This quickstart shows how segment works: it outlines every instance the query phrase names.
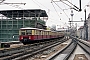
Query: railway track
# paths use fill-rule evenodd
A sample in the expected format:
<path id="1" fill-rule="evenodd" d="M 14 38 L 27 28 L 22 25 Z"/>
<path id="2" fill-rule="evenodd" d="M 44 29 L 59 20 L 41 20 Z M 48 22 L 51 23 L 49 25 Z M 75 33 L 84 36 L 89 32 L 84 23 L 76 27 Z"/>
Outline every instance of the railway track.
<path id="1" fill-rule="evenodd" d="M 79 41 L 78 44 L 84 51 L 90 55 L 90 46 L 83 42 Z"/>
<path id="2" fill-rule="evenodd" d="M 90 58 L 90 44 L 83 40 L 79 39 L 75 37 L 73 37 L 71 38 L 77 41 L 77 48 L 73 54 L 69 59 L 72 60 L 70 59 L 77 60 L 89 60 Z"/>
<path id="3" fill-rule="evenodd" d="M 90 44 L 88 44 L 83 41 L 78 39 L 79 38 L 71 37 L 74 39 L 78 42 L 78 44 L 84 51 L 90 55 Z"/>
<path id="4" fill-rule="evenodd" d="M 68 60 L 70 56 L 73 52 L 75 49 L 77 45 L 78 44 L 74 41 L 72 41 L 69 45 L 62 50 L 57 53 L 53 56 L 47 59 L 48 60 L 60 60 L 58 59 L 63 60 Z"/>
<path id="5" fill-rule="evenodd" d="M 59 44 L 67 40 L 63 39 L 61 40 L 57 40 L 53 42 L 53 40 L 50 41 L 42 44 L 38 43 L 40 44 L 29 45 L 23 46 L 16 48 L 14 48 L 7 50 L 0 51 L 0 60 L 14 60 L 12 59 L 17 60 L 24 59 L 28 57 L 29 56 L 35 55 L 36 54 L 47 49 Z M 51 43 L 51 41 L 52 41 L 52 42 Z M 56 44 L 55 45 L 55 43 L 56 43 Z M 50 47 L 50 45 L 51 45 L 51 46 Z M 37 49 L 37 47 L 38 47 L 38 48 Z"/>
<path id="6" fill-rule="evenodd" d="M 62 50 L 58 52 L 54 55 L 47 59 L 45 60 L 60 60 L 58 59 L 63 60 L 67 60 L 71 57 L 71 53 L 72 55 L 77 46 L 77 43 L 88 55 L 89 57 L 90 55 L 90 45 L 89 45 L 86 43 L 81 41 L 76 38 L 73 38 L 72 36 L 72 43 Z M 86 58 L 85 54 L 75 54 L 74 59 L 75 60 L 79 59 L 78 60 L 82 59 L 86 59 L 87 60 L 87 56 Z"/>

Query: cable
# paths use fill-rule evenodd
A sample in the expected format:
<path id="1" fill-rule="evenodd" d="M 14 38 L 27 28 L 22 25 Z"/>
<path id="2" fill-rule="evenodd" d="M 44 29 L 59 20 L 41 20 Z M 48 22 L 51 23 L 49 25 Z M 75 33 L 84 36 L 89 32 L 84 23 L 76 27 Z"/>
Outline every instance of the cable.
<path id="1" fill-rule="evenodd" d="M 63 9 L 54 2 L 64 13 L 67 17 L 69 19 L 68 15 L 67 15 Z M 64 24 L 63 21 L 62 23 Z"/>
<path id="2" fill-rule="evenodd" d="M 43 6 L 48 9 L 51 10 L 45 6 L 36 0 L 35 1 L 36 1 L 40 4 L 41 4 L 42 7 Z M 53 4 L 53 6 L 54 8 L 59 17 L 60 17 L 58 13 L 54 6 Z M 35 3 L 36 2 L 34 2 L 34 3 Z M 39 7 L 40 7 L 41 6 L 39 6 Z M 60 18 L 60 19 L 61 19 L 62 18 Z M 55 20 L 55 19 L 54 18 L 54 20 Z"/>
<path id="3" fill-rule="evenodd" d="M 86 5 L 82 8 L 85 9 L 85 7 L 90 3 L 90 0 L 87 4 L 87 5 Z"/>
<path id="4" fill-rule="evenodd" d="M 1 0 L 0 3 L 2 3 L 6 0 Z"/>
<path id="5" fill-rule="evenodd" d="M 84 10 L 86 6 L 86 5 L 81 9 Z M 86 4 L 88 5 L 90 2 L 90 1 Z M 79 13 L 75 14 L 76 15 Z"/>
<path id="6" fill-rule="evenodd" d="M 54 6 L 52 2 L 52 5 L 54 8 L 58 16 L 60 17 L 57 11 Z M 61 19 L 62 18 L 60 18 L 60 19 Z"/>
<path id="7" fill-rule="evenodd" d="M 68 2 L 72 5 L 78 9 L 79 9 L 79 8 L 67 0 L 67 2 Z"/>
<path id="8" fill-rule="evenodd" d="M 40 5 L 44 7 L 48 9 L 50 8 L 48 8 L 44 5 L 36 0 L 34 1 L 36 1 L 40 4 L 42 4 Z"/>
<path id="9" fill-rule="evenodd" d="M 36 1 L 43 6 L 49 10 L 51 10 L 45 6 L 36 0 L 34 1 Z M 60 17 L 57 11 L 54 6 L 53 4 L 53 6 L 58 16 Z"/>
<path id="10" fill-rule="evenodd" d="M 69 20 L 69 18 L 68 16 L 63 9 L 54 2 L 65 14 Z"/>
<path id="11" fill-rule="evenodd" d="M 36 1 L 42 6 L 46 8 L 47 10 L 48 8 L 48 12 L 46 13 L 49 13 L 49 9 L 51 12 L 51 10 L 41 3 L 36 0 L 34 1 Z M 60 15 L 58 13 L 56 14 Z M 55 10 L 56 12 L 56 9 Z M 59 16 L 59 17 L 60 17 L 61 16 Z"/>
<path id="12" fill-rule="evenodd" d="M 32 1 L 41 8 L 39 5 L 40 4 L 38 4 L 33 0 Z"/>

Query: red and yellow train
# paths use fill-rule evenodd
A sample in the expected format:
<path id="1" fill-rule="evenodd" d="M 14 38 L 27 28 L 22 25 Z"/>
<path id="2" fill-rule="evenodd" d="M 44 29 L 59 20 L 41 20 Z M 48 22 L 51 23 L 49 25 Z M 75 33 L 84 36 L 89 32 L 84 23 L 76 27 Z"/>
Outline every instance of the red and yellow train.
<path id="1" fill-rule="evenodd" d="M 24 44 L 28 44 L 33 43 L 39 41 L 43 41 L 53 39 L 64 37 L 64 33 L 60 32 L 53 31 L 49 30 L 40 29 L 36 28 L 27 27 L 25 28 L 20 28 L 19 33 L 20 36 L 19 37 L 20 42 L 22 42 Z"/>

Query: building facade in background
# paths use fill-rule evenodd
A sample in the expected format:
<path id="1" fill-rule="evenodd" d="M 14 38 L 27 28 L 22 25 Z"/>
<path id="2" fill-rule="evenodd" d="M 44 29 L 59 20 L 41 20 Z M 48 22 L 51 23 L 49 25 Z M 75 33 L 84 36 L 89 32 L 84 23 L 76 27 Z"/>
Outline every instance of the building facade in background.
<path id="1" fill-rule="evenodd" d="M 42 17 L 48 17 L 45 11 L 46 10 L 37 9 L 33 10 L 35 9 L 32 10 L 8 10 L 0 11 L 0 15 L 1 13 L 0 18 L 0 42 L 16 41 L 18 41 L 19 37 L 19 29 L 23 27 L 32 27 L 46 29 L 45 22 L 45 21 L 40 19 L 40 17 L 44 18 Z"/>
<path id="2" fill-rule="evenodd" d="M 83 26 L 82 26 L 78 29 L 77 33 L 78 37 L 84 40 L 86 39 L 86 29 L 85 25 Z M 88 40 L 90 40 L 90 15 L 89 13 L 87 20 L 86 19 L 86 23 L 88 30 L 87 29 L 88 32 Z"/>

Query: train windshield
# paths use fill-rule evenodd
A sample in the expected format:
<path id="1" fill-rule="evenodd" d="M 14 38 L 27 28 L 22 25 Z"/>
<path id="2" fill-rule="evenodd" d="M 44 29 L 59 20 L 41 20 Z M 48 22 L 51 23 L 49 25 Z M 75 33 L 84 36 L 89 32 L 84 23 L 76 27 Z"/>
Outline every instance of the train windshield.
<path id="1" fill-rule="evenodd" d="M 26 31 L 24 30 L 19 30 L 19 35 L 26 35 Z"/>
<path id="2" fill-rule="evenodd" d="M 25 35 L 25 32 L 21 32 L 21 35 Z"/>
<path id="3" fill-rule="evenodd" d="M 26 30 L 26 34 L 28 35 L 32 35 L 32 30 Z"/>

